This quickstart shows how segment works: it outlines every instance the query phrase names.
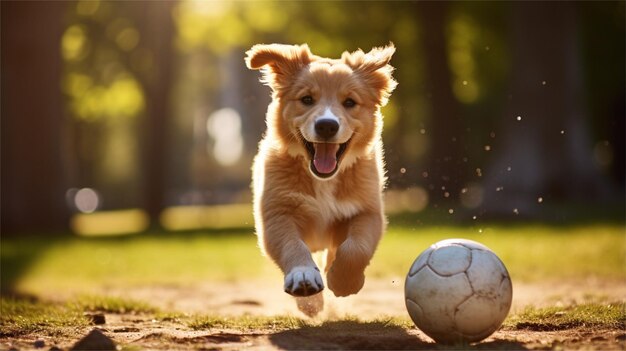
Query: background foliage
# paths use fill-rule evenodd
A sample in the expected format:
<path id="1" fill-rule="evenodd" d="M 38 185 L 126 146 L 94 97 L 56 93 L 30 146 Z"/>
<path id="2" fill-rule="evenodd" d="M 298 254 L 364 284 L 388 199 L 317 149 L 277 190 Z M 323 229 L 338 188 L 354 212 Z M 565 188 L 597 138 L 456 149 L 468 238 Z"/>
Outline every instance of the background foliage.
<path id="1" fill-rule="evenodd" d="M 384 137 L 389 180 L 388 209 L 416 212 L 428 207 L 435 216 L 453 215 L 448 219 L 505 217 L 570 221 L 579 213 L 560 209 L 592 205 L 623 220 L 624 197 L 625 11 L 623 2 L 525 2 L 297 1 L 214 1 L 118 2 L 81 0 L 68 2 L 2 2 L 2 231 L 8 233 L 38 230 L 65 231 L 75 214 L 134 208 L 142 209 L 134 229 L 159 224 L 164 209 L 174 206 L 249 203 L 250 164 L 265 126 L 262 118 L 270 96 L 267 88 L 258 83 L 258 73 L 245 70 L 243 54 L 253 43 L 308 43 L 317 55 L 337 57 L 345 50 L 367 49 L 393 42 L 398 50 L 392 61 L 399 86 L 386 107 Z M 251 225 L 242 218 L 240 226 Z"/>

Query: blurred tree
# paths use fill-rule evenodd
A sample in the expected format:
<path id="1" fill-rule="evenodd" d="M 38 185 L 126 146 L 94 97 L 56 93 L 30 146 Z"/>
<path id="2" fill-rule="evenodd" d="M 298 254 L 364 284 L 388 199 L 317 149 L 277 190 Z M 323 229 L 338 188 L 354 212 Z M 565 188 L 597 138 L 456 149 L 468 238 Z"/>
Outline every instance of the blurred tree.
<path id="1" fill-rule="evenodd" d="M 594 162 L 587 118 L 580 43 L 578 32 L 578 4 L 570 2 L 516 2 L 511 6 L 511 37 L 513 58 L 508 106 L 500 121 L 496 154 L 486 173 L 484 210 L 486 215 L 519 215 L 532 216 L 540 214 L 538 204 L 545 200 L 575 201 L 588 203 L 606 198 L 609 194 L 608 183 Z"/>
<path id="2" fill-rule="evenodd" d="M 59 83 L 62 65 L 59 44 L 64 29 L 62 21 L 67 3 L 54 1 L 29 2 L 3 1 L 1 5 L 1 64 L 2 76 L 1 80 L 2 98 L 1 103 L 2 125 L 1 131 L 2 195 L 1 203 L 2 233 L 25 232 L 65 231 L 68 225 L 69 209 L 65 202 L 65 175 L 62 148 L 63 143 L 62 132 L 65 121 Z"/>
<path id="3" fill-rule="evenodd" d="M 135 3 L 135 12 L 139 27 L 139 32 L 143 34 L 143 47 L 151 53 L 153 70 L 141 76 L 147 99 L 146 116 L 143 122 L 143 132 L 144 144 L 142 157 L 144 166 L 143 179 L 144 208 L 148 213 L 152 225 L 159 225 L 159 216 L 165 205 L 166 178 L 166 168 L 170 136 L 167 131 L 170 124 L 172 111 L 170 94 L 172 82 L 173 61 L 174 57 L 173 49 L 174 27 L 172 11 L 176 5 L 175 1 L 154 2 L 147 7 L 141 2 Z"/>
<path id="4" fill-rule="evenodd" d="M 99 189 L 106 206 L 98 206 L 109 209 L 140 206 L 147 211 L 153 225 L 158 225 L 160 212 L 165 206 L 164 194 L 166 190 L 166 160 L 170 151 L 168 131 L 171 119 L 171 104 L 170 91 L 174 51 L 174 31 L 172 13 L 176 1 L 156 2 L 149 5 L 137 2 L 118 3 L 80 0 L 72 4 L 67 16 L 68 27 L 63 35 L 62 50 L 65 61 L 64 89 L 67 95 L 69 110 L 74 118 L 70 124 L 74 146 L 73 153 L 72 184 L 85 185 Z"/>
<path id="5" fill-rule="evenodd" d="M 449 12 L 449 2 L 415 2 L 416 9 L 422 28 L 422 51 L 427 65 L 426 82 L 427 88 L 426 92 L 430 102 L 432 113 L 428 129 L 431 143 L 427 162 L 424 168 L 431 200 L 437 204 L 437 199 L 449 198 L 453 199 L 457 197 L 467 178 L 466 128 L 459 104 L 452 91 L 452 79 L 449 64 L 446 35 L 445 30 Z"/>
<path id="6" fill-rule="evenodd" d="M 145 207 L 156 224 L 161 209 L 167 204 L 244 201 L 249 182 L 249 166 L 264 126 L 263 118 L 270 91 L 258 83 L 259 73 L 246 70 L 242 54 L 254 43 L 308 43 L 318 55 L 337 57 L 344 51 L 395 43 L 397 50 L 392 62 L 399 85 L 384 112 L 389 187 L 429 186 L 431 204 L 456 201 L 459 193 L 484 186 L 484 208 L 495 211 L 531 211 L 539 198 L 569 201 L 604 197 L 608 183 L 601 172 L 612 172 L 618 181 L 624 184 L 624 3 L 545 3 L 334 1 L 297 2 L 177 1 L 146 3 L 81 0 L 70 2 L 2 2 L 2 230 L 36 228 L 64 228 L 69 214 L 63 200 L 66 187 L 92 187 L 100 193 L 106 208 Z M 244 151 L 236 164 L 222 165 L 215 158 L 216 132 L 208 132 L 211 113 L 226 107 L 234 109 L 242 117 L 239 129 Z M 65 105 L 56 93 L 60 84 L 66 97 Z M 496 113 L 508 106 L 502 118 Z"/>
<path id="7" fill-rule="evenodd" d="M 624 135 L 626 128 L 626 80 L 622 79 L 626 74 L 626 7 L 626 2 L 617 1 L 615 2 L 588 2 L 580 3 L 580 21 L 582 29 L 580 34 L 583 40 L 583 60 L 585 64 L 585 72 L 584 79 L 586 88 L 585 92 L 591 114 L 590 129 L 594 136 L 601 141 L 596 143 L 596 152 L 604 148 L 606 158 L 601 163 L 603 170 L 611 174 L 614 181 L 624 188 L 626 181 L 626 139 Z"/>
<path id="8" fill-rule="evenodd" d="M 142 74 L 146 75 L 153 70 L 151 53 L 142 47 L 142 36 L 137 27 L 135 18 L 142 18 L 139 13 L 133 13 L 135 3 L 109 2 L 80 0 L 70 3 L 64 17 L 66 28 L 62 38 L 60 47 L 64 63 L 63 77 L 61 81 L 66 98 L 66 109 L 72 118 L 68 120 L 69 140 L 68 157 L 70 165 L 68 169 L 68 182 L 71 187 L 88 187 L 96 189 L 99 194 L 97 210 L 114 209 L 141 206 L 142 185 L 141 154 L 143 137 L 140 133 L 147 103 L 145 88 L 137 78 Z"/>

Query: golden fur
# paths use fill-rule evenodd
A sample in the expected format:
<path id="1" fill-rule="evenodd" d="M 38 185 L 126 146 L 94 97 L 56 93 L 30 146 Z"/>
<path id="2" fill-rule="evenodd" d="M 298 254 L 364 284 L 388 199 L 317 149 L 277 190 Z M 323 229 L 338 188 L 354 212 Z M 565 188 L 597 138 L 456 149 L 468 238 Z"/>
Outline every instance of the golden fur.
<path id="1" fill-rule="evenodd" d="M 312 258 L 311 252 L 327 250 L 325 270 L 328 287 L 338 297 L 357 293 L 364 284 L 364 271 L 370 260 L 384 231 L 385 221 L 383 212 L 382 193 L 385 182 L 381 134 L 383 121 L 380 110 L 397 84 L 391 76 L 393 69 L 388 63 L 395 49 L 392 45 L 365 53 L 360 50 L 352 53 L 344 52 L 341 59 L 332 60 L 313 55 L 307 45 L 288 45 L 272 44 L 255 46 L 247 52 L 246 63 L 250 69 L 263 69 L 263 82 L 272 87 L 272 100 L 266 115 L 267 131 L 259 146 L 253 169 L 254 214 L 260 247 L 278 265 L 285 275 L 285 291 L 295 296 L 316 295 L 317 304 L 321 303 L 321 295 L 324 285 L 320 272 Z M 320 136 L 317 123 L 321 119 L 330 119 L 336 130 L 336 134 Z M 315 314 L 322 306 L 317 306 L 306 313 Z"/>

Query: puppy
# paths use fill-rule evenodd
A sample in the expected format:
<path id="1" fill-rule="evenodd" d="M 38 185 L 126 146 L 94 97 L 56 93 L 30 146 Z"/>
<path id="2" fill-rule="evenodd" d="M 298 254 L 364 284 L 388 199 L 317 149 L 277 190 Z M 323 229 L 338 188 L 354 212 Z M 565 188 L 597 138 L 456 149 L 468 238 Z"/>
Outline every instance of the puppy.
<path id="1" fill-rule="evenodd" d="M 393 68 L 388 64 L 396 48 L 392 45 L 373 49 L 368 53 L 358 50 L 352 53 L 344 52 L 340 59 L 323 58 L 312 54 L 307 45 L 271 45 L 254 45 L 247 53 L 246 62 L 249 69 L 262 69 L 262 81 L 272 88 L 272 100 L 266 115 L 267 130 L 260 143 L 253 167 L 254 218 L 259 245 L 284 273 L 284 291 L 296 297 L 315 296 L 313 306 L 298 302 L 300 307 L 306 314 L 315 315 L 323 306 L 321 291 L 325 288 L 322 276 L 312 257 L 312 252 L 326 250 L 325 274 L 328 287 L 337 296 L 346 296 L 357 293 L 364 286 L 364 271 L 373 255 L 387 223 L 383 213 L 382 192 L 385 180 L 381 134 L 383 122 L 380 110 L 397 84 L 392 75 Z"/>

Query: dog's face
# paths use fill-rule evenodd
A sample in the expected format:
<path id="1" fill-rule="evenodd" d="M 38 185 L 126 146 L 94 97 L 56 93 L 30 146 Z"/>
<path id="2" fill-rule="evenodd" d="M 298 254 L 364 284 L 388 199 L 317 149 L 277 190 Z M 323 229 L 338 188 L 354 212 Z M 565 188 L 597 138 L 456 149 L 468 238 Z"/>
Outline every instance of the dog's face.
<path id="1" fill-rule="evenodd" d="M 246 62 L 250 69 L 265 68 L 263 81 L 273 89 L 273 106 L 268 113 L 268 126 L 272 135 L 280 140 L 290 154 L 303 157 L 313 175 L 320 179 L 331 179 L 340 169 L 353 163 L 357 158 L 370 152 L 382 129 L 382 119 L 378 109 L 385 104 L 396 83 L 391 76 L 392 68 L 388 63 L 395 49 L 392 45 L 382 48 L 375 48 L 367 54 L 360 50 L 353 53 L 345 52 L 340 59 L 332 60 L 313 55 L 306 45 L 296 46 L 274 44 L 254 46 L 247 54 Z"/>

